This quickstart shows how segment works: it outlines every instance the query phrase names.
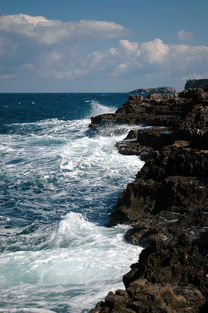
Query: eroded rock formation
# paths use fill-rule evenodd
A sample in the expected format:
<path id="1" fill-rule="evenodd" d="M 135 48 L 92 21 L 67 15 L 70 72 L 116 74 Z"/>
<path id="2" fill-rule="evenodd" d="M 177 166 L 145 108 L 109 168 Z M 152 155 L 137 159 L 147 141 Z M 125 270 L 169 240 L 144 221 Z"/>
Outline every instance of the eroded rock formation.
<path id="1" fill-rule="evenodd" d="M 121 153 L 141 155 L 146 161 L 141 171 L 137 173 L 135 181 L 129 184 L 119 197 L 115 210 L 111 215 L 109 221 L 109 227 L 121 223 L 129 224 L 133 227 L 126 233 L 125 238 L 131 243 L 143 246 L 144 248 L 137 263 L 132 265 L 130 272 L 123 276 L 125 290 L 119 290 L 114 293 L 110 292 L 104 301 L 98 303 L 91 313 L 133 313 L 137 312 L 172 313 L 176 312 L 203 313 L 208 312 L 208 93 L 201 89 L 189 89 L 175 95 L 163 96 L 154 95 L 145 99 L 140 96 L 131 96 L 128 102 L 106 119 L 106 115 L 92 118 L 91 128 L 96 129 L 110 123 L 144 124 L 158 126 L 151 128 L 132 130 L 124 141 L 116 145 Z"/>

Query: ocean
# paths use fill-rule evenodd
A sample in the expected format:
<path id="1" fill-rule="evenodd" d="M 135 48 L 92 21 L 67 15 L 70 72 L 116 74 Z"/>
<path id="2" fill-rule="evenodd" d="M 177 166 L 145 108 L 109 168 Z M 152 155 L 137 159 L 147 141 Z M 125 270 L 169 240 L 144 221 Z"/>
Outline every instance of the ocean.
<path id="1" fill-rule="evenodd" d="M 0 312 L 19 312 L 45 313 L 49 312 L 66 313 L 85 313 L 111 290 L 123 288 L 122 275 L 129 271 L 129 266 L 138 260 L 140 248 L 126 243 L 122 237 L 129 226 L 121 225 L 111 228 L 105 226 L 120 193 L 132 179 L 144 163 L 136 156 L 125 156 L 118 153 L 114 143 L 123 139 L 129 131 L 130 126 L 124 126 L 121 131 L 119 127 L 110 127 L 96 133 L 89 129 L 90 117 L 99 114 L 113 112 L 129 98 L 127 93 L 86 93 L 42 94 L 0 94 L 0 207 Z"/>

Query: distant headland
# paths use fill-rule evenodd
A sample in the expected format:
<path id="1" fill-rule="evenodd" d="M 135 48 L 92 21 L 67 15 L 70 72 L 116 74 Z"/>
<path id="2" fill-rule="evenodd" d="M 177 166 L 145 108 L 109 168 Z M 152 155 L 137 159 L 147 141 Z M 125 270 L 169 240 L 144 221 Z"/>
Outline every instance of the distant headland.
<path id="1" fill-rule="evenodd" d="M 135 93 L 142 94 L 142 93 L 147 94 L 175 94 L 176 92 L 176 90 L 174 88 L 170 87 L 157 87 L 155 88 L 144 88 L 136 89 L 132 91 L 130 91 L 130 93 L 134 93 L 135 95 Z"/>

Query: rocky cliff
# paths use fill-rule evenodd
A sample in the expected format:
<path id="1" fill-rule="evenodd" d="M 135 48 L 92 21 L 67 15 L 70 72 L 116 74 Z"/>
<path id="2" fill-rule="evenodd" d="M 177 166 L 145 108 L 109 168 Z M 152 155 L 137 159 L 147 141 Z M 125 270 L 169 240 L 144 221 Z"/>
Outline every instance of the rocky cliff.
<path id="1" fill-rule="evenodd" d="M 185 90 L 189 89 L 190 88 L 197 88 L 208 89 L 208 79 L 190 79 L 189 81 L 188 79 L 185 85 Z"/>
<path id="2" fill-rule="evenodd" d="M 142 156 L 146 161 L 141 171 L 137 173 L 135 181 L 129 184 L 119 198 L 115 210 L 110 217 L 109 226 L 121 223 L 129 224 L 133 227 L 125 235 L 126 241 L 144 247 L 137 263 L 132 265 L 130 272 L 123 276 L 125 290 L 118 290 L 114 293 L 110 291 L 105 300 L 98 303 L 91 313 L 175 313 L 208 313 L 208 93 L 201 89 L 189 89 L 175 95 L 151 95 L 146 99 L 140 96 L 130 96 L 129 101 L 113 114 L 103 115 L 92 118 L 91 129 L 97 129 L 113 123 L 137 125 L 142 124 L 155 126 L 151 128 L 132 130 L 124 141 L 117 144 L 119 151 L 125 154 L 137 154 Z"/>

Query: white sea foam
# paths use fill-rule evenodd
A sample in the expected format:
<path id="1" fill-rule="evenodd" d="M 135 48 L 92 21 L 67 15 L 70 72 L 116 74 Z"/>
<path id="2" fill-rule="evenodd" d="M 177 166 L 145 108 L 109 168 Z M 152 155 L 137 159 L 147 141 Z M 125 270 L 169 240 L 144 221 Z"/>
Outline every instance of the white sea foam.
<path id="1" fill-rule="evenodd" d="M 104 136 L 102 135 L 86 136 L 85 133 L 90 120 L 62 121 L 55 119 L 48 122 L 51 127 L 47 128 L 47 121 L 37 123 L 44 126 L 40 133 L 26 136 L 16 135 L 4 136 L 2 143 L 4 147 L 3 165 L 0 180 L 0 184 L 6 184 L 11 187 L 16 186 L 11 192 L 15 193 L 17 189 L 16 198 L 21 196 L 22 202 L 27 205 L 27 210 L 31 210 L 35 209 L 35 214 L 38 213 L 39 208 L 45 208 L 49 205 L 50 201 L 56 200 L 69 199 L 69 208 L 79 208 L 80 201 L 85 201 L 89 204 L 87 209 L 83 204 L 85 211 L 90 210 L 91 203 L 94 203 L 94 209 L 98 209 L 94 201 L 111 195 L 124 187 L 127 182 L 134 178 L 135 174 L 144 163 L 135 156 L 126 156 L 119 154 L 115 148 L 115 143 L 124 138 L 129 129 L 129 125 L 122 135 L 115 135 L 112 130 L 111 135 Z M 38 198 L 36 193 L 41 191 L 41 195 Z M 44 211 L 39 213 L 44 217 Z"/>
<path id="2" fill-rule="evenodd" d="M 19 285 L 24 292 L 24 296 L 17 299 L 10 305 L 11 309 L 18 307 L 24 307 L 26 303 L 38 298 L 42 298 L 45 289 L 48 288 L 48 294 L 44 308 L 51 310 L 53 306 L 54 299 L 52 295 L 57 286 L 61 286 L 66 292 L 66 296 L 62 295 L 62 303 L 69 303 L 70 307 L 70 312 L 81 312 L 82 308 L 88 309 L 100 298 L 104 296 L 106 291 L 118 288 L 122 288 L 121 277 L 128 270 L 130 263 L 137 261 L 141 248 L 127 244 L 122 238 L 127 226 L 117 226 L 113 228 L 108 228 L 99 226 L 84 219 L 81 214 L 71 212 L 64 217 L 57 228 L 51 235 L 49 239 L 50 249 L 38 251 L 24 251 L 3 254 L 0 259 L 0 285 L 3 291 L 0 297 L 0 301 L 6 301 L 7 297 L 15 296 Z"/>
<path id="3" fill-rule="evenodd" d="M 0 176 L 0 184 L 16 202 L 16 210 L 24 213 L 24 222 L 28 219 L 28 225 L 21 227 L 3 228 L 3 224 L 8 221 L 18 225 L 21 220 L 13 214 L 9 217 L 1 211 L 0 224 L 1 246 L 6 251 L 0 255 L 0 302 L 4 312 L 30 312 L 37 313 L 56 312 L 58 307 L 61 312 L 79 313 L 95 304 L 99 299 L 104 297 L 108 291 L 123 287 L 121 280 L 122 275 L 129 270 L 129 265 L 137 260 L 140 252 L 140 248 L 127 244 L 122 238 L 127 226 L 119 226 L 112 228 L 103 227 L 103 217 L 108 215 L 117 198 L 118 194 L 135 175 L 144 163 L 136 156 L 128 156 L 120 155 L 115 148 L 115 143 L 124 138 L 130 127 L 124 127 L 121 134 L 116 126 L 101 135 L 88 133 L 87 129 L 90 119 L 67 121 L 55 119 L 36 122 L 16 125 L 20 129 L 19 134 L 4 134 L 1 138 L 1 160 L 3 164 Z M 116 108 L 108 108 L 93 100 L 90 115 L 113 112 Z"/>

